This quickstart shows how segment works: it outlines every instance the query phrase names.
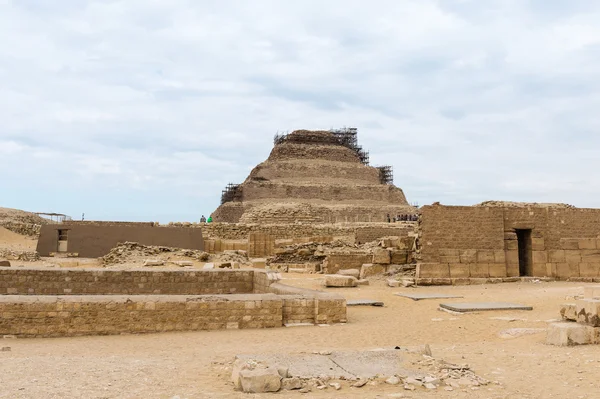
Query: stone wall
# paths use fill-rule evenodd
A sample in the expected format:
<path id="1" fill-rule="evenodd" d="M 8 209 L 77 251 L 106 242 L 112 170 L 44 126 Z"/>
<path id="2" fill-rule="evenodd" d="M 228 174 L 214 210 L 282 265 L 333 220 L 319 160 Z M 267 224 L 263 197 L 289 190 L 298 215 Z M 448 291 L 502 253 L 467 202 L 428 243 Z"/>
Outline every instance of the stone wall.
<path id="1" fill-rule="evenodd" d="M 417 223 L 415 222 L 399 222 L 395 223 L 389 224 L 383 226 L 361 227 L 356 229 L 356 243 L 361 244 L 371 242 L 384 237 L 396 236 L 401 237 L 405 237 L 412 233 L 416 233 Z"/>
<path id="2" fill-rule="evenodd" d="M 550 277 L 562 279 L 588 279 L 600 278 L 600 209 L 559 208 L 531 205 L 520 207 L 477 206 L 472 207 L 426 206 L 422 208 L 419 229 L 419 259 L 418 276 L 422 278 L 475 278 L 518 277 L 524 273 L 519 266 L 519 256 L 517 230 L 531 230 L 531 258 L 529 275 L 539 277 Z"/>
<path id="3" fill-rule="evenodd" d="M 59 230 L 67 231 L 67 247 L 66 252 L 77 254 L 81 257 L 92 258 L 104 256 L 119 243 L 130 242 L 136 242 L 143 245 L 173 247 L 187 249 L 203 250 L 203 243 L 202 231 L 196 228 L 178 227 L 161 227 L 155 226 L 151 223 L 134 223 L 72 222 L 60 224 L 46 225 L 42 227 L 36 251 L 42 256 L 50 256 L 50 254 L 58 252 L 59 238 Z"/>
<path id="4" fill-rule="evenodd" d="M 224 240 L 234 240 L 247 239 L 251 233 L 259 233 L 274 236 L 276 240 L 329 236 L 336 238 L 345 237 L 356 237 L 358 233 L 365 238 L 371 238 L 377 236 L 372 240 L 386 236 L 405 236 L 416 228 L 408 222 L 404 222 L 394 224 L 384 223 L 314 224 L 259 224 L 229 223 L 213 223 L 201 225 L 203 236 L 208 239 L 218 238 Z"/>
<path id="5" fill-rule="evenodd" d="M 272 294 L 256 295 L 169 296 L 70 296 L 66 297 L 50 296 L 0 296 L 0 335 L 15 335 L 21 337 L 52 337 L 94 335 L 105 335 L 127 333 L 151 333 L 155 332 L 258 328 L 270 328 L 282 326 L 283 301 L 276 295 Z"/>
<path id="6" fill-rule="evenodd" d="M 358 269 L 360 270 L 363 264 L 368 264 L 373 263 L 373 256 L 372 254 L 361 252 L 363 253 L 334 253 L 327 255 L 327 256 L 323 263 L 323 271 L 328 274 L 334 274 L 341 270 L 354 269 Z"/>
<path id="7" fill-rule="evenodd" d="M 375 168 L 369 167 L 359 163 L 342 163 L 330 161 L 320 161 L 312 160 L 309 163 L 304 160 L 287 160 L 283 161 L 273 162 L 268 161 L 262 163 L 253 169 L 247 180 L 277 181 L 283 179 L 290 181 L 292 176 L 294 181 L 307 181 L 318 182 L 327 179 L 346 180 L 354 182 L 352 183 L 361 182 L 375 184 L 379 184 L 379 171 Z"/>
<path id="8" fill-rule="evenodd" d="M 151 294 L 188 295 L 196 295 L 253 293 L 253 270 L 203 270 L 189 271 L 185 270 L 159 271 L 148 269 L 124 270 L 90 269 L 62 269 L 26 268 L 0 268 L 0 295 L 8 294 L 29 295 L 83 295 L 87 294 L 118 295 L 147 295 Z"/>
<path id="9" fill-rule="evenodd" d="M 20 269 L 0 268 L 0 288 L 5 295 L 0 295 L 0 335 L 16 335 L 22 337 L 47 337 L 176 331 L 251 328 L 269 328 L 298 323 L 328 324 L 346 322 L 346 300 L 338 295 L 292 287 L 278 283 L 279 274 L 260 270 L 155 271 L 137 270 L 133 271 Z M 175 294 L 171 295 L 136 295 L 150 291 L 154 294 Z M 220 296 L 219 292 L 237 292 Z M 114 295 L 125 291 L 128 295 Z M 76 295 L 80 293 L 104 295 Z M 199 292 L 211 295 L 193 295 Z M 39 295 L 53 293 L 63 295 Z M 247 293 L 239 294 L 244 289 Z"/>

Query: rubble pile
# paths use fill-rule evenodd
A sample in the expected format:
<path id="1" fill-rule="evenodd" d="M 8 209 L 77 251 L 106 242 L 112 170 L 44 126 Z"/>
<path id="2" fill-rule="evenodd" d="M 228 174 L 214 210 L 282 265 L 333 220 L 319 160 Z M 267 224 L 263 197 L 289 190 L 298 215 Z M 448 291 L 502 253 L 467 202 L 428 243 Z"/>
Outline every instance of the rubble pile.
<path id="1" fill-rule="evenodd" d="M 52 221 L 41 217 L 33 213 L 27 212 L 21 210 L 6 208 L 0 208 L 0 227 L 3 227 L 15 233 L 33 237 L 38 237 L 42 225 L 52 223 Z"/>
<path id="2" fill-rule="evenodd" d="M 15 251 L 8 249 L 0 249 L 0 258 L 10 260 L 18 260 L 27 262 L 31 262 L 38 261 L 41 259 L 38 253 L 34 251 Z"/>
<path id="3" fill-rule="evenodd" d="M 204 262 L 210 260 L 210 255 L 204 251 L 184 249 L 161 246 L 148 246 L 133 242 L 127 242 L 119 244 L 106 255 L 100 258 L 101 263 L 105 265 L 120 264 L 130 262 L 140 258 L 153 257 L 163 254 L 167 254 L 189 258 Z"/>
<path id="4" fill-rule="evenodd" d="M 270 259 L 270 263 L 290 263 L 294 264 L 303 263 L 319 263 L 323 261 L 327 255 L 329 253 L 333 250 L 337 251 L 342 250 L 360 250 L 362 246 L 351 244 L 341 240 L 336 240 L 330 243 L 320 243 L 312 242 L 289 245 L 275 250 L 275 256 Z"/>
<path id="5" fill-rule="evenodd" d="M 251 393 L 260 393 L 296 390 L 305 393 L 318 390 L 367 389 L 372 386 L 385 385 L 397 386 L 400 391 L 475 390 L 492 382 L 477 375 L 465 364 L 453 364 L 422 353 L 411 353 L 403 352 L 402 356 L 410 359 L 406 361 L 399 360 L 393 367 L 397 372 L 392 372 L 388 365 L 373 363 L 367 358 L 362 358 L 362 353 L 356 353 L 356 359 L 350 361 L 351 369 L 337 367 L 335 361 L 331 369 L 323 368 L 329 358 L 336 355 L 328 350 L 311 355 L 305 354 L 301 358 L 271 359 L 237 358 L 233 364 L 231 379 L 235 390 Z"/>

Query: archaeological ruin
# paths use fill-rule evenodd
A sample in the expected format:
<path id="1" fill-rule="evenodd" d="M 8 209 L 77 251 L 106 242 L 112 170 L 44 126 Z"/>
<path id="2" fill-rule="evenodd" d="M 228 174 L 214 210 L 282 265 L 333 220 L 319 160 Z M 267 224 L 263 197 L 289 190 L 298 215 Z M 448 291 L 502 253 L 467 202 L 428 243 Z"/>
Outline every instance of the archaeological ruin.
<path id="1" fill-rule="evenodd" d="M 600 209 L 583 209 L 561 204 L 537 204 L 490 202 L 474 206 L 450 206 L 434 205 L 421 207 L 420 213 L 417 278 L 439 284 L 459 283 L 465 279 L 510 278 L 523 277 L 546 277 L 574 281 L 593 281 L 600 278 Z"/>
<path id="2" fill-rule="evenodd" d="M 409 205 L 401 189 L 393 185 L 392 167 L 387 166 L 377 167 L 369 166 L 369 154 L 358 145 L 356 128 L 328 131 L 312 131 L 300 130 L 275 137 L 275 145 L 268 159 L 254 168 L 243 184 L 229 184 L 222 194 L 222 204 L 213 214 L 213 221 L 232 223 L 260 223 L 264 224 L 293 223 L 386 222 L 388 217 L 403 214 L 413 214 L 416 210 Z"/>

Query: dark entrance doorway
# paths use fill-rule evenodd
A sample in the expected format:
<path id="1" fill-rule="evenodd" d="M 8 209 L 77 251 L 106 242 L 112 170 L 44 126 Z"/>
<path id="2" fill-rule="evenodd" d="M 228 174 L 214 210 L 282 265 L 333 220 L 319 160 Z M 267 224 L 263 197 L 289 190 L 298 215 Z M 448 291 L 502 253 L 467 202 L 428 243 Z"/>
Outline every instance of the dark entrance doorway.
<path id="1" fill-rule="evenodd" d="M 533 276 L 532 253 L 532 229 L 517 229 L 516 231 L 518 242 L 519 271 L 520 276 Z"/>

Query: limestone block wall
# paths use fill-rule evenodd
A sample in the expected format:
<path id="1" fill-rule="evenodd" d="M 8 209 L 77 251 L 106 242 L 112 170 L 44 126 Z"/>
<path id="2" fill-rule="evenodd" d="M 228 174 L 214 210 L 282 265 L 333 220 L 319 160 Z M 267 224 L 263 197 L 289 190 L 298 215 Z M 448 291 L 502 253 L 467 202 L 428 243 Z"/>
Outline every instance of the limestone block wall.
<path id="1" fill-rule="evenodd" d="M 371 242 L 383 237 L 395 236 L 404 237 L 416 232 L 417 222 L 396 222 L 385 226 L 361 227 L 356 229 L 356 243 L 366 243 Z"/>
<path id="2" fill-rule="evenodd" d="M 328 254 L 323 263 L 323 271 L 328 274 L 336 274 L 339 270 L 356 269 L 360 269 L 362 265 L 372 263 L 373 255 L 370 254 L 364 253 L 336 253 Z"/>
<path id="3" fill-rule="evenodd" d="M 195 295 L 253 293 L 253 270 L 190 270 L 156 271 L 149 269 L 123 270 L 89 269 L 61 269 L 55 270 L 39 268 L 19 268 L 1 267 L 0 272 L 0 295 L 83 295 L 87 294 L 118 295 L 128 294 L 133 295 L 161 294 L 180 295 Z"/>
<path id="4" fill-rule="evenodd" d="M 600 279 L 600 209 L 561 208 L 536 206 L 512 207 L 467 207 L 425 206 L 420 210 L 421 214 L 419 229 L 419 255 L 418 276 L 422 278 L 462 278 L 515 277 L 520 275 L 517 230 L 531 230 L 531 276 L 589 280 Z"/>
<path id="5" fill-rule="evenodd" d="M 305 323 L 324 324 L 345 323 L 347 320 L 347 313 L 346 300 L 340 295 L 292 287 L 275 282 L 268 286 L 268 291 L 276 294 L 283 298 L 283 319 L 285 324 L 292 323 Z"/>
<path id="6" fill-rule="evenodd" d="M 274 294 L 256 295 L 178 296 L 70 296 L 66 297 L 50 296 L 0 296 L 0 335 L 16 335 L 20 337 L 52 337 L 119 334 L 124 332 L 133 333 L 149 333 L 156 332 L 256 328 L 270 328 L 282 326 L 283 301 Z"/>

